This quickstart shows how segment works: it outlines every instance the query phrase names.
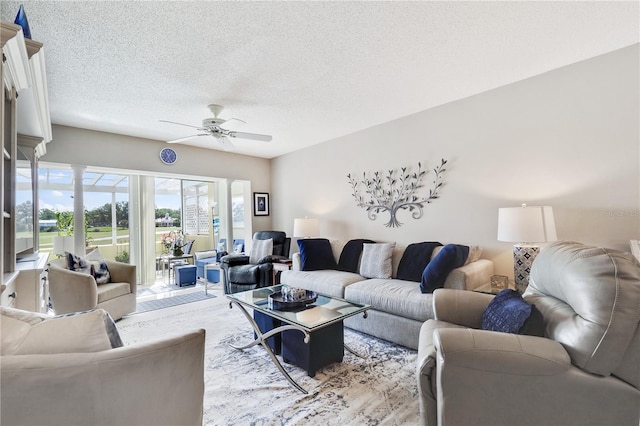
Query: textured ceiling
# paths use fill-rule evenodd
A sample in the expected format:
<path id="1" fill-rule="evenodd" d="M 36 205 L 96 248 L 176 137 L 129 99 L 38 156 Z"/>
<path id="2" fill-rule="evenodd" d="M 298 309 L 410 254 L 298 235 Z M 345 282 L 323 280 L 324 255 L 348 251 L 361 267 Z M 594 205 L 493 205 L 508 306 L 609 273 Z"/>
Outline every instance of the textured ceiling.
<path id="1" fill-rule="evenodd" d="M 235 130 L 274 135 L 271 143 L 234 139 L 235 152 L 270 158 L 523 79 L 639 42 L 639 2 L 299 2 L 109 1 L 101 2 L 37 1 L 1 1 L 1 18 L 12 23 L 20 3 L 24 4 L 33 38 L 44 43 L 52 123 L 162 140 L 189 136 L 193 129 L 157 122 L 161 119 L 196 125 L 211 114 L 206 105 L 216 103 L 226 106 L 221 118 L 237 117 L 247 122 Z M 192 145 L 221 149 L 211 137 L 194 139 Z"/>

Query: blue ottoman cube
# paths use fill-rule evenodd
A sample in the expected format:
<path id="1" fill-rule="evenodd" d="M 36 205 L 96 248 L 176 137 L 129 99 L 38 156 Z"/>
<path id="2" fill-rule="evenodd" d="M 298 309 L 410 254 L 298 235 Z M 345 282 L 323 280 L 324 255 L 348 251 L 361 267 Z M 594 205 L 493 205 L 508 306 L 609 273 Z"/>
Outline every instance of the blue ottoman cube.
<path id="1" fill-rule="evenodd" d="M 220 270 L 218 269 L 208 269 L 206 272 L 206 280 L 213 283 L 219 283 L 220 281 Z"/>
<path id="2" fill-rule="evenodd" d="M 174 268 L 175 278 L 175 284 L 181 287 L 185 285 L 196 285 L 196 269 L 197 269 L 195 265 L 184 265 L 182 266 L 177 266 Z"/>

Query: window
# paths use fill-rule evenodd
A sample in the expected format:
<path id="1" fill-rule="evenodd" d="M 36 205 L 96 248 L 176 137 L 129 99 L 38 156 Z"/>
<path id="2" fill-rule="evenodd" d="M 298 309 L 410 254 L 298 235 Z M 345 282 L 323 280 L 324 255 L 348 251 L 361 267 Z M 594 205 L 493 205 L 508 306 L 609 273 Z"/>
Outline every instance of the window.
<path id="1" fill-rule="evenodd" d="M 205 182 L 182 180 L 182 186 L 184 218 L 183 232 L 186 234 L 201 235 L 210 235 L 211 212 L 209 206 L 211 204 L 209 199 L 210 189 L 214 184 Z"/>
<path id="2" fill-rule="evenodd" d="M 88 247 L 99 247 L 105 258 L 129 263 L 130 244 L 129 227 L 129 175 L 104 172 L 88 169 L 82 173 L 83 200 L 85 220 L 85 242 Z M 73 171 L 62 166 L 46 166 L 41 163 L 38 171 L 39 217 L 40 225 L 39 250 L 45 252 L 53 252 L 53 241 L 55 237 L 73 234 L 74 196 L 73 188 L 74 176 Z M 64 253 L 53 253 L 59 255 Z"/>

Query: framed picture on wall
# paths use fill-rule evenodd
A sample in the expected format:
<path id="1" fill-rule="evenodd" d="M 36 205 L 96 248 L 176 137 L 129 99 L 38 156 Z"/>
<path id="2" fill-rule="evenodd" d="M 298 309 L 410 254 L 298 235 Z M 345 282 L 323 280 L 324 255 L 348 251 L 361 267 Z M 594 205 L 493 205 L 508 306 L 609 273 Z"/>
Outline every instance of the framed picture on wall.
<path id="1" fill-rule="evenodd" d="M 270 214 L 269 197 L 269 193 L 255 192 L 253 194 L 254 198 L 253 202 L 254 206 L 254 216 L 267 216 Z"/>

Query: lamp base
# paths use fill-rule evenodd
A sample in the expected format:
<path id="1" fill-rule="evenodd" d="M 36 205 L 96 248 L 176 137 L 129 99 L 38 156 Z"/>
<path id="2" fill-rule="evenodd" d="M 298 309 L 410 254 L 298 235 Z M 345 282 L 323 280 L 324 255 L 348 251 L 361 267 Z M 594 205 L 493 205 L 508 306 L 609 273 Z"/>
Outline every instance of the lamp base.
<path id="1" fill-rule="evenodd" d="M 539 246 L 525 245 L 514 245 L 514 250 L 513 254 L 514 260 L 514 275 L 515 289 L 522 294 L 526 289 L 529 283 L 529 277 L 532 264 L 535 258 L 539 254 L 540 250 Z"/>

